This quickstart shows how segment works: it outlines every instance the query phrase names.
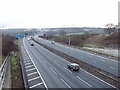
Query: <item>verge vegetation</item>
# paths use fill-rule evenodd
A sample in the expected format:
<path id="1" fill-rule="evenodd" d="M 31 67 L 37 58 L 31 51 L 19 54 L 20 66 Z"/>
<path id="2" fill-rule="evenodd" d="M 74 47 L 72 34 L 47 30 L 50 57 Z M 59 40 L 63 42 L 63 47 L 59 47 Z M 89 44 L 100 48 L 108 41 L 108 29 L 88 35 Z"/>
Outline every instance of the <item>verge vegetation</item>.
<path id="1" fill-rule="evenodd" d="M 4 57 L 2 61 L 2 63 L 4 59 L 10 52 L 11 57 L 10 55 L 10 68 L 11 76 L 10 74 L 11 78 L 10 76 L 11 80 L 11 88 L 23 88 L 22 76 L 21 71 L 19 59 L 18 48 L 18 40 L 16 40 L 16 38 L 11 36 L 5 35 L 3 33 L 2 38 L 2 45 L 1 43 L 2 47 L 1 49 L 2 53 L 2 57 Z"/>
<path id="2" fill-rule="evenodd" d="M 47 39 L 52 40 L 58 42 L 60 42 L 64 44 L 69 44 L 69 36 L 70 38 L 70 44 L 74 46 L 82 47 L 86 47 L 101 48 L 109 48 L 118 49 L 118 47 L 120 44 L 120 42 L 118 42 L 120 38 L 119 36 L 120 32 L 115 32 L 111 34 L 85 34 L 77 35 L 63 36 L 48 36 Z M 44 38 L 43 36 L 42 38 Z"/>
<path id="3" fill-rule="evenodd" d="M 18 54 L 19 56 L 18 52 L 16 52 L 16 56 L 11 56 L 11 84 L 12 86 L 10 87 L 15 88 L 23 88 L 23 84 L 21 70 L 19 61 L 19 57 Z"/>
<path id="4" fill-rule="evenodd" d="M 14 41 L 16 38 L 10 36 L 4 35 L 2 35 L 2 52 L 3 56 L 5 56 L 12 51 L 14 51 L 18 50 L 17 46 L 18 45 L 14 44 Z"/>
<path id="5" fill-rule="evenodd" d="M 61 36 L 49 36 L 46 38 L 43 36 L 39 36 L 42 38 L 43 38 L 57 42 L 63 43 L 64 44 L 69 45 L 69 38 L 70 40 L 70 45 L 76 48 L 82 49 L 88 51 L 95 53 L 101 54 L 101 55 L 109 57 L 109 58 L 118 59 L 119 55 L 118 57 L 116 57 L 107 53 L 101 53 L 97 51 L 95 51 L 91 49 L 92 50 L 87 49 L 88 46 L 88 48 L 92 48 L 107 49 L 113 49 L 117 50 L 119 49 L 120 41 L 119 43 L 120 37 L 120 32 L 113 32 L 108 34 L 104 33 L 106 34 L 91 34 L 87 33 L 83 34 L 79 35 L 81 34 L 76 35 L 72 35 L 66 36 L 67 35 Z"/>

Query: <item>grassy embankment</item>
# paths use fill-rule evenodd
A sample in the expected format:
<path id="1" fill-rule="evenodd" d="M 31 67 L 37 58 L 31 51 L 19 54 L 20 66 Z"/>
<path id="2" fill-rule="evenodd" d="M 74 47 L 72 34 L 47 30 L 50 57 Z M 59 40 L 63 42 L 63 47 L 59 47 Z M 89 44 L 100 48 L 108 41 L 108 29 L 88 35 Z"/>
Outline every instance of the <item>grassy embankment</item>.
<path id="1" fill-rule="evenodd" d="M 12 56 L 11 57 L 10 61 L 11 59 L 11 80 L 12 84 L 11 82 L 12 88 L 23 88 L 23 83 L 21 70 L 20 63 L 19 59 L 20 61 L 19 56 L 19 52 L 17 51 L 13 53 L 15 54 Z M 14 43 L 18 45 L 18 41 L 16 39 Z"/>

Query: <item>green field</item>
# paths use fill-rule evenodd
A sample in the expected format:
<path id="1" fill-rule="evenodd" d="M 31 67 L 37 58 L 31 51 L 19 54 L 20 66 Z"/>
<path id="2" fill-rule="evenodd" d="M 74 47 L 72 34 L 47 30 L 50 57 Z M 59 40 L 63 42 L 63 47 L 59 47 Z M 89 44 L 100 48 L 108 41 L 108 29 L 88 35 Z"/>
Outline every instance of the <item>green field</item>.
<path id="1" fill-rule="evenodd" d="M 82 33 L 71 33 L 66 35 L 66 36 L 73 35 L 77 35 L 84 34 L 84 32 L 80 32 Z"/>
<path id="2" fill-rule="evenodd" d="M 66 36 L 73 35 L 77 35 L 86 34 L 83 32 L 79 33 L 71 33 L 64 35 Z M 59 35 L 53 35 L 56 36 L 61 36 Z"/>

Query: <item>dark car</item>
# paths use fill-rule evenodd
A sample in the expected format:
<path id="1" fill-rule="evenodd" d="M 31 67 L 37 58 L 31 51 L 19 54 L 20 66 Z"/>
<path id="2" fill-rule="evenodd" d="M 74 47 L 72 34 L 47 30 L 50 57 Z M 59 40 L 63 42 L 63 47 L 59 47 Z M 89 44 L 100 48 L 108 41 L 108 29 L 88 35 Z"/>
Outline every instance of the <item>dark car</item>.
<path id="1" fill-rule="evenodd" d="M 31 45 L 32 46 L 34 46 L 33 42 Z"/>
<path id="2" fill-rule="evenodd" d="M 79 64 L 75 63 L 71 63 L 67 65 L 69 69 L 75 71 L 79 71 L 80 67 Z"/>
<path id="3" fill-rule="evenodd" d="M 53 44 L 55 44 L 55 42 L 53 41 L 50 42 Z"/>

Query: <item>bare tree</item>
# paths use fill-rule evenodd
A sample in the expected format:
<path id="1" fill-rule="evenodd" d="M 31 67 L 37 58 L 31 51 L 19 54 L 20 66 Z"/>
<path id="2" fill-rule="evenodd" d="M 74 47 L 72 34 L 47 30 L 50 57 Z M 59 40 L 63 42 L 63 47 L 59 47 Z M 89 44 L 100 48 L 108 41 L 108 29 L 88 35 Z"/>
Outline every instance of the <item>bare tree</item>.
<path id="1" fill-rule="evenodd" d="M 14 42 L 15 38 L 10 36 L 2 35 L 2 52 L 5 57 L 9 52 L 18 50 L 17 45 L 14 44 Z"/>
<path id="2" fill-rule="evenodd" d="M 111 23 L 107 24 L 106 23 L 105 27 L 110 28 L 112 28 L 114 25 Z"/>
<path id="3" fill-rule="evenodd" d="M 110 23 L 105 25 L 106 29 L 105 27 L 105 33 L 110 33 L 114 32 L 115 29 L 114 24 Z"/>

